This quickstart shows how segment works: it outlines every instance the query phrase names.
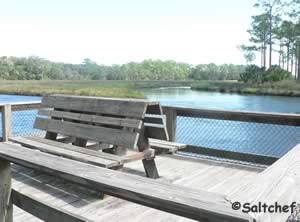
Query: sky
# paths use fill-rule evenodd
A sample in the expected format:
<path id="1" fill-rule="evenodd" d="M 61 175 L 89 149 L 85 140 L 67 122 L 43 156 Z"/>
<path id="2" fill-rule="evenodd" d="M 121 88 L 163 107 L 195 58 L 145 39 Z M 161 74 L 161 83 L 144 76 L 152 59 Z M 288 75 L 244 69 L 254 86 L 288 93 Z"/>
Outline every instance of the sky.
<path id="1" fill-rule="evenodd" d="M 100 64 L 121 64 L 133 61 L 138 62 L 148 59 L 172 60 L 194 64 L 214 63 L 219 64 L 227 63 L 244 64 L 245 60 L 237 47 L 241 44 L 247 43 L 249 38 L 248 31 L 251 21 L 251 16 L 257 13 L 257 9 L 253 8 L 255 1 L 251 0 L 109 0 L 20 0 L 0 0 L 0 56 L 37 56 L 54 61 L 72 63 L 81 63 L 84 58 L 89 58 Z"/>

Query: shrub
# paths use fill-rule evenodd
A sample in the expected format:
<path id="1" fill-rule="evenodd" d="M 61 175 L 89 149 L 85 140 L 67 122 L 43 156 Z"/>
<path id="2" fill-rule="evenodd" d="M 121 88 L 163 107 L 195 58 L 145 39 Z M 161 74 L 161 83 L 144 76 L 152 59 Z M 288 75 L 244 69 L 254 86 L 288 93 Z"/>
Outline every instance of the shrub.
<path id="1" fill-rule="evenodd" d="M 292 74 L 289 72 L 283 69 L 277 65 L 274 65 L 266 71 L 264 72 L 263 79 L 264 82 L 277 82 L 279 81 L 292 79 Z"/>
<path id="2" fill-rule="evenodd" d="M 256 65 L 250 65 L 246 67 L 245 72 L 241 73 L 240 76 L 240 77 L 243 82 L 250 83 L 258 83 L 262 82 L 262 77 L 264 70 L 264 68 L 261 68 Z"/>

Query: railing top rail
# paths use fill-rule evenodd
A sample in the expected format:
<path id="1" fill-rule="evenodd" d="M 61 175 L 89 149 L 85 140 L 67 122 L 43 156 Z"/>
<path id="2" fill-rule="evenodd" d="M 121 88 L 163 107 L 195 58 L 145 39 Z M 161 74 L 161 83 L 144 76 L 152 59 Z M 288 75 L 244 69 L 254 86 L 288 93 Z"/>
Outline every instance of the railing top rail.
<path id="1" fill-rule="evenodd" d="M 32 100 L 34 101 L 29 101 L 13 102 L 4 102 L 0 103 L 0 106 L 11 105 L 11 106 L 20 105 L 30 105 L 41 104 L 41 101 L 39 100 Z"/>
<path id="2" fill-rule="evenodd" d="M 285 125 L 300 126 L 300 114 L 292 113 L 285 113 L 267 112 L 245 111 L 221 110 L 223 109 L 205 109 L 193 108 L 178 106 L 163 106 L 164 111 L 168 109 L 176 111 L 177 116 L 187 116 L 204 118 L 215 119 L 225 120 L 240 121 L 246 122 L 267 123 L 281 125 Z"/>

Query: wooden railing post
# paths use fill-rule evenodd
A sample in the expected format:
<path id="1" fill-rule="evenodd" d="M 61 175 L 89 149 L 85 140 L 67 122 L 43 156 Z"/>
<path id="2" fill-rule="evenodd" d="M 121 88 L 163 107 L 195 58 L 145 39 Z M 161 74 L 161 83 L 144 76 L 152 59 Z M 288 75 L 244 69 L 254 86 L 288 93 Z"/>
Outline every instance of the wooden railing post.
<path id="1" fill-rule="evenodd" d="M 169 140 L 173 142 L 176 142 L 176 122 L 177 116 L 176 109 L 173 109 L 169 107 L 166 110 L 165 115 L 166 113 L 166 124 L 169 137 Z"/>
<path id="2" fill-rule="evenodd" d="M 7 142 L 12 133 L 11 122 L 11 105 L 7 104 L 2 106 L 2 137 L 4 142 Z"/>
<path id="3" fill-rule="evenodd" d="M 0 222 L 11 222 L 13 221 L 12 217 L 13 209 L 11 195 L 11 173 L 10 162 L 6 161 L 7 160 L 0 159 Z"/>

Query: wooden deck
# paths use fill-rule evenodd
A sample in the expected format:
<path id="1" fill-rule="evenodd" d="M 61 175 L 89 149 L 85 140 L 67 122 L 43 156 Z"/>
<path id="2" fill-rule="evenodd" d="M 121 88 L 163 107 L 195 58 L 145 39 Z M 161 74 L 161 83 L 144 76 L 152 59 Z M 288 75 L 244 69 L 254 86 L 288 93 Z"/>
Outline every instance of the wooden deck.
<path id="1" fill-rule="evenodd" d="M 13 169 L 13 188 L 22 192 L 43 200 L 63 209 L 94 221 L 177 221 L 191 221 L 191 220 L 129 202 L 113 197 L 106 197 L 102 201 L 99 194 L 95 192 L 66 182 L 51 176 L 46 175 L 14 164 Z M 202 190 L 215 192 L 222 194 L 229 194 L 239 189 L 242 185 L 250 180 L 264 169 L 235 164 L 188 157 L 180 155 L 163 155 L 156 158 L 157 166 L 161 177 L 159 180 L 169 181 L 173 183 Z M 14 221 L 22 221 L 31 222 L 40 220 L 14 206 Z M 123 171 L 144 176 L 144 169 L 141 162 L 133 162 L 126 165 Z"/>

